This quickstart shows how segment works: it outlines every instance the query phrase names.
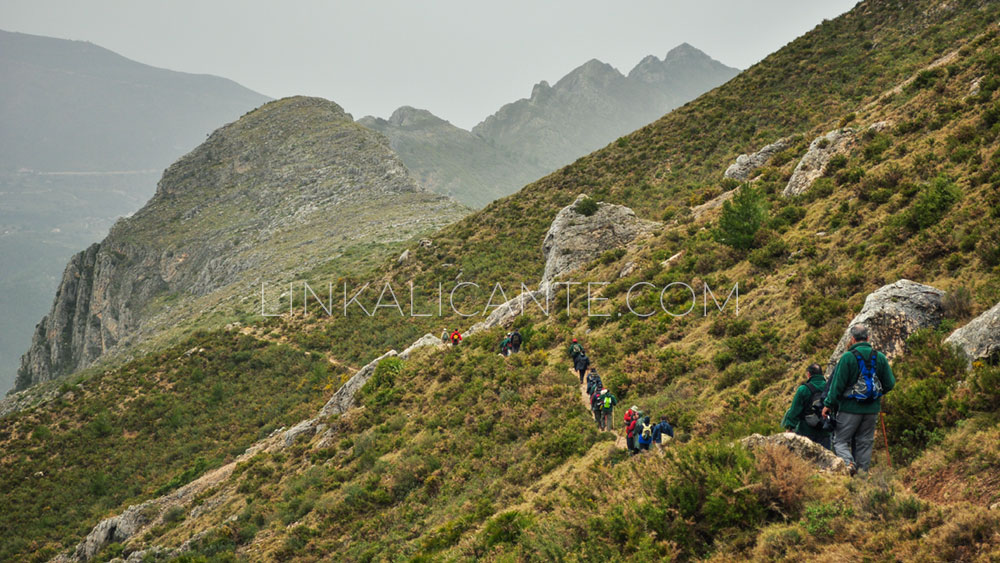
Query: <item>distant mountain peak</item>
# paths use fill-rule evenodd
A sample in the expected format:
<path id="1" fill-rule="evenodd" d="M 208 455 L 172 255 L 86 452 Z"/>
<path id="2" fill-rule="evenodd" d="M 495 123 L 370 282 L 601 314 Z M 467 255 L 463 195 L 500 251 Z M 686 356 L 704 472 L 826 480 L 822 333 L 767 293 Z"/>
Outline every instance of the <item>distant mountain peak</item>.
<path id="1" fill-rule="evenodd" d="M 393 112 L 387 121 L 390 125 L 401 127 L 445 123 L 447 122 L 425 109 L 415 108 L 411 106 L 402 106 Z"/>

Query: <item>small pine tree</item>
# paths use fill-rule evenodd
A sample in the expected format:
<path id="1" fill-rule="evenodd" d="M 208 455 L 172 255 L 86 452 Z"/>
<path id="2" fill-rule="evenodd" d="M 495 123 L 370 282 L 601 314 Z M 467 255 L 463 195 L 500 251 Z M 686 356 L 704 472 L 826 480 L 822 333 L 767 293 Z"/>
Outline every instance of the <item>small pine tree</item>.
<path id="1" fill-rule="evenodd" d="M 761 191 L 751 185 L 745 185 L 739 189 L 731 200 L 724 203 L 718 225 L 713 234 L 717 241 L 739 250 L 748 250 L 753 247 L 755 234 L 766 222 L 768 218 L 767 204 Z"/>

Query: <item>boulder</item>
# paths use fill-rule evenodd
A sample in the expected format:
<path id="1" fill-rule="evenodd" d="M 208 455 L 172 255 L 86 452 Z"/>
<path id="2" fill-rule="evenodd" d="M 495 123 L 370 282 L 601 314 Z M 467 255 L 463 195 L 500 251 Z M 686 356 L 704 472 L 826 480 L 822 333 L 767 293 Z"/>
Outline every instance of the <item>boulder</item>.
<path id="1" fill-rule="evenodd" d="M 847 468 L 845 462 L 831 451 L 803 436 L 789 432 L 785 432 L 766 436 L 755 433 L 739 441 L 743 446 L 750 450 L 758 449 L 767 445 L 775 445 L 785 447 L 793 454 L 814 466 L 817 470 L 834 473 L 847 474 Z"/>
<path id="2" fill-rule="evenodd" d="M 356 372 L 331 398 L 320 411 L 319 418 L 342 414 L 354 405 L 354 397 L 357 391 L 370 379 L 379 363 L 384 359 L 398 355 L 395 350 L 391 350 L 369 363 Z"/>
<path id="3" fill-rule="evenodd" d="M 783 138 L 767 145 L 756 152 L 751 154 L 743 154 L 737 157 L 734 163 L 728 167 L 724 174 L 725 178 L 743 181 L 749 179 L 756 170 L 766 164 L 774 155 L 788 147 L 791 143 L 789 138 Z"/>
<path id="4" fill-rule="evenodd" d="M 639 219 L 629 207 L 600 202 L 596 210 L 590 217 L 576 212 L 576 205 L 588 196 L 581 194 L 572 204 L 561 209 L 552 223 L 543 243 L 543 253 L 545 260 L 545 268 L 541 283 L 548 284 L 558 277 L 578 268 L 600 256 L 604 251 L 625 246 L 640 236 L 658 227 L 660 223 Z"/>
<path id="5" fill-rule="evenodd" d="M 977 317 L 964 326 L 953 332 L 945 341 L 957 346 L 967 358 L 970 366 L 973 361 L 1000 357 L 1000 302 L 995 306 Z"/>
<path id="6" fill-rule="evenodd" d="M 838 360 L 848 348 L 850 340 L 850 327 L 863 322 L 869 328 L 869 340 L 875 349 L 881 351 L 890 359 L 904 353 L 906 339 L 913 333 L 921 328 L 936 327 L 940 322 L 943 315 L 942 299 L 944 292 L 933 287 L 904 279 L 900 279 L 894 283 L 881 287 L 866 298 L 863 308 L 848 325 L 831 358 L 827 371 L 827 377 L 831 374 Z"/>
<path id="7" fill-rule="evenodd" d="M 856 141 L 856 131 L 851 128 L 841 128 L 829 132 L 815 139 L 811 142 L 808 150 L 797 165 L 783 192 L 785 197 L 800 195 L 806 192 L 811 187 L 815 180 L 823 175 L 830 160 L 834 155 L 847 153 Z"/>

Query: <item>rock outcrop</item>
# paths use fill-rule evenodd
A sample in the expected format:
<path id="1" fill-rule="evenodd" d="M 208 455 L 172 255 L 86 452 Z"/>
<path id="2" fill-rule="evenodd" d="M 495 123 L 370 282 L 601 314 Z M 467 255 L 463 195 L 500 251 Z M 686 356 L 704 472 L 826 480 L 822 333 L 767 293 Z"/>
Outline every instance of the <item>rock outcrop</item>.
<path id="1" fill-rule="evenodd" d="M 723 177 L 739 181 L 744 181 L 749 179 L 755 171 L 766 164 L 774 155 L 791 145 L 791 138 L 783 138 L 767 145 L 756 152 L 751 154 L 743 154 L 737 157 L 734 163 L 728 167 Z"/>
<path id="2" fill-rule="evenodd" d="M 327 261 L 346 246 L 374 240 L 381 242 L 406 240 L 460 218 L 466 210 L 452 200 L 421 189 L 393 153 L 384 137 L 358 125 L 335 103 L 315 98 L 291 98 L 269 103 L 211 134 L 207 141 L 166 170 L 153 198 L 132 217 L 118 221 L 104 240 L 72 258 L 65 271 L 51 311 L 36 328 L 30 349 L 22 356 L 15 391 L 84 368 L 109 351 L 120 350 L 179 320 L 172 309 L 237 283 L 240 295 L 260 290 L 262 281 L 271 283 Z"/>
<path id="3" fill-rule="evenodd" d="M 780 446 L 788 449 L 792 454 L 797 456 L 809 463 L 818 470 L 834 473 L 847 474 L 847 468 L 845 462 L 840 457 L 804 436 L 789 432 L 785 432 L 766 436 L 755 433 L 739 441 L 748 449 L 757 449 L 769 445 Z"/>
<path id="4" fill-rule="evenodd" d="M 799 162 L 794 170 L 792 175 L 783 191 L 784 196 L 794 196 L 804 194 L 819 177 L 823 175 L 829 162 L 834 155 L 847 153 L 856 141 L 856 131 L 851 128 L 841 128 L 829 132 L 813 140 L 806 153 Z"/>
<path id="5" fill-rule="evenodd" d="M 875 349 L 880 351 L 890 358 L 900 355 L 905 351 L 905 341 L 914 332 L 923 328 L 935 327 L 941 322 L 943 314 L 942 300 L 944 292 L 933 287 L 908 280 L 902 279 L 891 284 L 881 287 L 866 298 L 863 308 L 853 319 L 846 328 L 831 358 L 827 371 L 828 376 L 850 344 L 850 327 L 863 322 L 869 329 L 869 340 Z"/>
<path id="6" fill-rule="evenodd" d="M 380 362 L 385 359 L 399 355 L 395 350 L 390 350 L 364 366 L 342 386 L 324 406 L 320 412 L 320 417 L 327 417 L 342 414 L 355 405 L 354 398 L 357 392 L 371 378 Z"/>
<path id="7" fill-rule="evenodd" d="M 995 360 L 1000 359 L 1000 302 L 948 336 L 945 342 L 956 345 L 964 353 L 970 365 L 973 361 L 986 359 Z"/>
<path id="8" fill-rule="evenodd" d="M 541 283 L 544 285 L 598 257 L 607 250 L 626 246 L 641 235 L 651 232 L 660 225 L 656 222 L 639 219 L 630 208 L 602 202 L 597 204 L 597 209 L 590 217 L 577 212 L 577 205 L 588 197 L 581 193 L 574 203 L 561 209 L 551 224 L 543 243 L 543 253 L 545 260 L 545 268 Z"/>
<path id="9" fill-rule="evenodd" d="M 470 335 L 499 326 L 505 326 L 509 324 L 518 316 L 533 307 L 539 307 L 547 312 L 552 295 L 547 286 L 538 290 L 520 294 L 501 305 L 489 314 L 486 319 L 473 325 L 465 334 Z"/>

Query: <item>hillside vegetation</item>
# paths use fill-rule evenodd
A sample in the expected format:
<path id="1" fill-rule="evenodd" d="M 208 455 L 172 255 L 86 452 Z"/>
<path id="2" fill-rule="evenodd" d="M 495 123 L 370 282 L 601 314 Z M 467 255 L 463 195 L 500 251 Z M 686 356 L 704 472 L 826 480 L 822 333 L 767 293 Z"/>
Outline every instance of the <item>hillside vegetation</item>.
<path id="1" fill-rule="evenodd" d="M 626 292 L 635 282 L 709 284 L 722 299 L 738 282 L 741 309 L 686 315 L 585 317 L 585 291 L 571 294 L 572 314 L 532 312 L 513 321 L 525 336 L 524 352 L 505 359 L 495 353 L 505 327 L 478 332 L 456 349 L 420 348 L 407 359 L 385 358 L 357 396 L 358 408 L 316 419 L 323 431 L 298 435 L 286 447 L 278 436 L 234 463 L 230 477 L 207 486 L 192 500 L 174 502 L 138 535 L 103 547 L 100 560 L 142 549 L 147 560 L 538 560 L 746 560 L 839 559 L 988 561 L 1000 557 L 1000 481 L 999 367 L 986 360 L 967 366 L 942 338 L 1000 300 L 1000 57 L 999 5 L 993 2 L 870 1 L 804 35 L 730 82 L 630 135 L 411 246 L 409 260 L 388 262 L 382 280 L 427 287 L 458 278 L 513 288 L 542 278 L 542 239 L 557 212 L 581 194 L 631 207 L 642 217 L 665 223 L 651 236 L 605 254 L 572 275 L 573 280 L 612 282 L 600 289 L 606 312 L 624 312 Z M 783 449 L 746 450 L 733 440 L 776 431 L 807 363 L 825 363 L 867 294 L 902 277 L 946 290 L 945 320 L 909 337 L 905 353 L 892 360 L 899 386 L 885 399 L 889 452 L 879 443 L 872 472 L 856 478 L 820 472 Z M 170 464 L 139 487 L 126 479 L 107 502 L 79 483 L 72 497 L 87 513 L 43 526 L 44 503 L 31 500 L 35 472 L 60 467 L 47 486 L 73 481 L 76 451 L 44 460 L 43 441 L 62 444 L 82 421 L 63 408 L 64 397 L 0 421 L 5 440 L 3 466 L 19 496 L 5 534 L 22 538 L 1 556 L 45 558 L 75 545 L 98 519 L 196 478 L 205 467 L 235 461 L 239 449 L 194 439 L 197 449 L 163 446 Z M 335 373 L 348 374 L 392 347 L 400 351 L 422 333 L 469 326 L 473 320 L 353 315 L 347 319 L 297 315 L 248 327 L 245 341 L 228 332 L 192 335 L 190 345 L 207 349 L 179 362 L 152 355 L 137 361 L 183 403 L 198 361 L 222 365 L 235 360 L 238 342 L 273 341 L 261 350 L 287 353 L 304 370 L 317 355 L 346 371 L 319 373 L 307 387 L 274 392 L 273 402 L 295 397 L 312 408 L 334 391 L 320 385 Z M 615 434 L 598 432 L 583 405 L 564 349 L 572 337 L 580 338 L 620 403 L 669 417 L 678 432 L 663 454 L 629 458 L 615 446 Z M 844 126 L 855 130 L 855 144 L 833 157 L 804 194 L 787 198 L 782 192 L 814 138 Z M 83 396 L 107 407 L 108 437 L 123 435 L 139 404 L 99 394 L 101 389 L 125 378 L 134 365 L 85 378 Z M 792 140 L 744 185 L 722 177 L 736 157 L 781 139 Z M 196 433 L 230 421 L 220 414 L 192 421 Z M 688 307 L 687 295 L 670 293 L 665 300 L 674 311 Z M 289 417 L 250 418 L 262 429 L 289 421 Z M 700 206 L 738 188 L 730 206 Z M 655 308 L 655 293 L 634 299 L 636 309 Z M 141 451 L 135 441 L 115 440 L 122 452 Z M 754 221 L 731 221 L 734 206 Z M 133 427 L 143 437 L 157 427 Z"/>

